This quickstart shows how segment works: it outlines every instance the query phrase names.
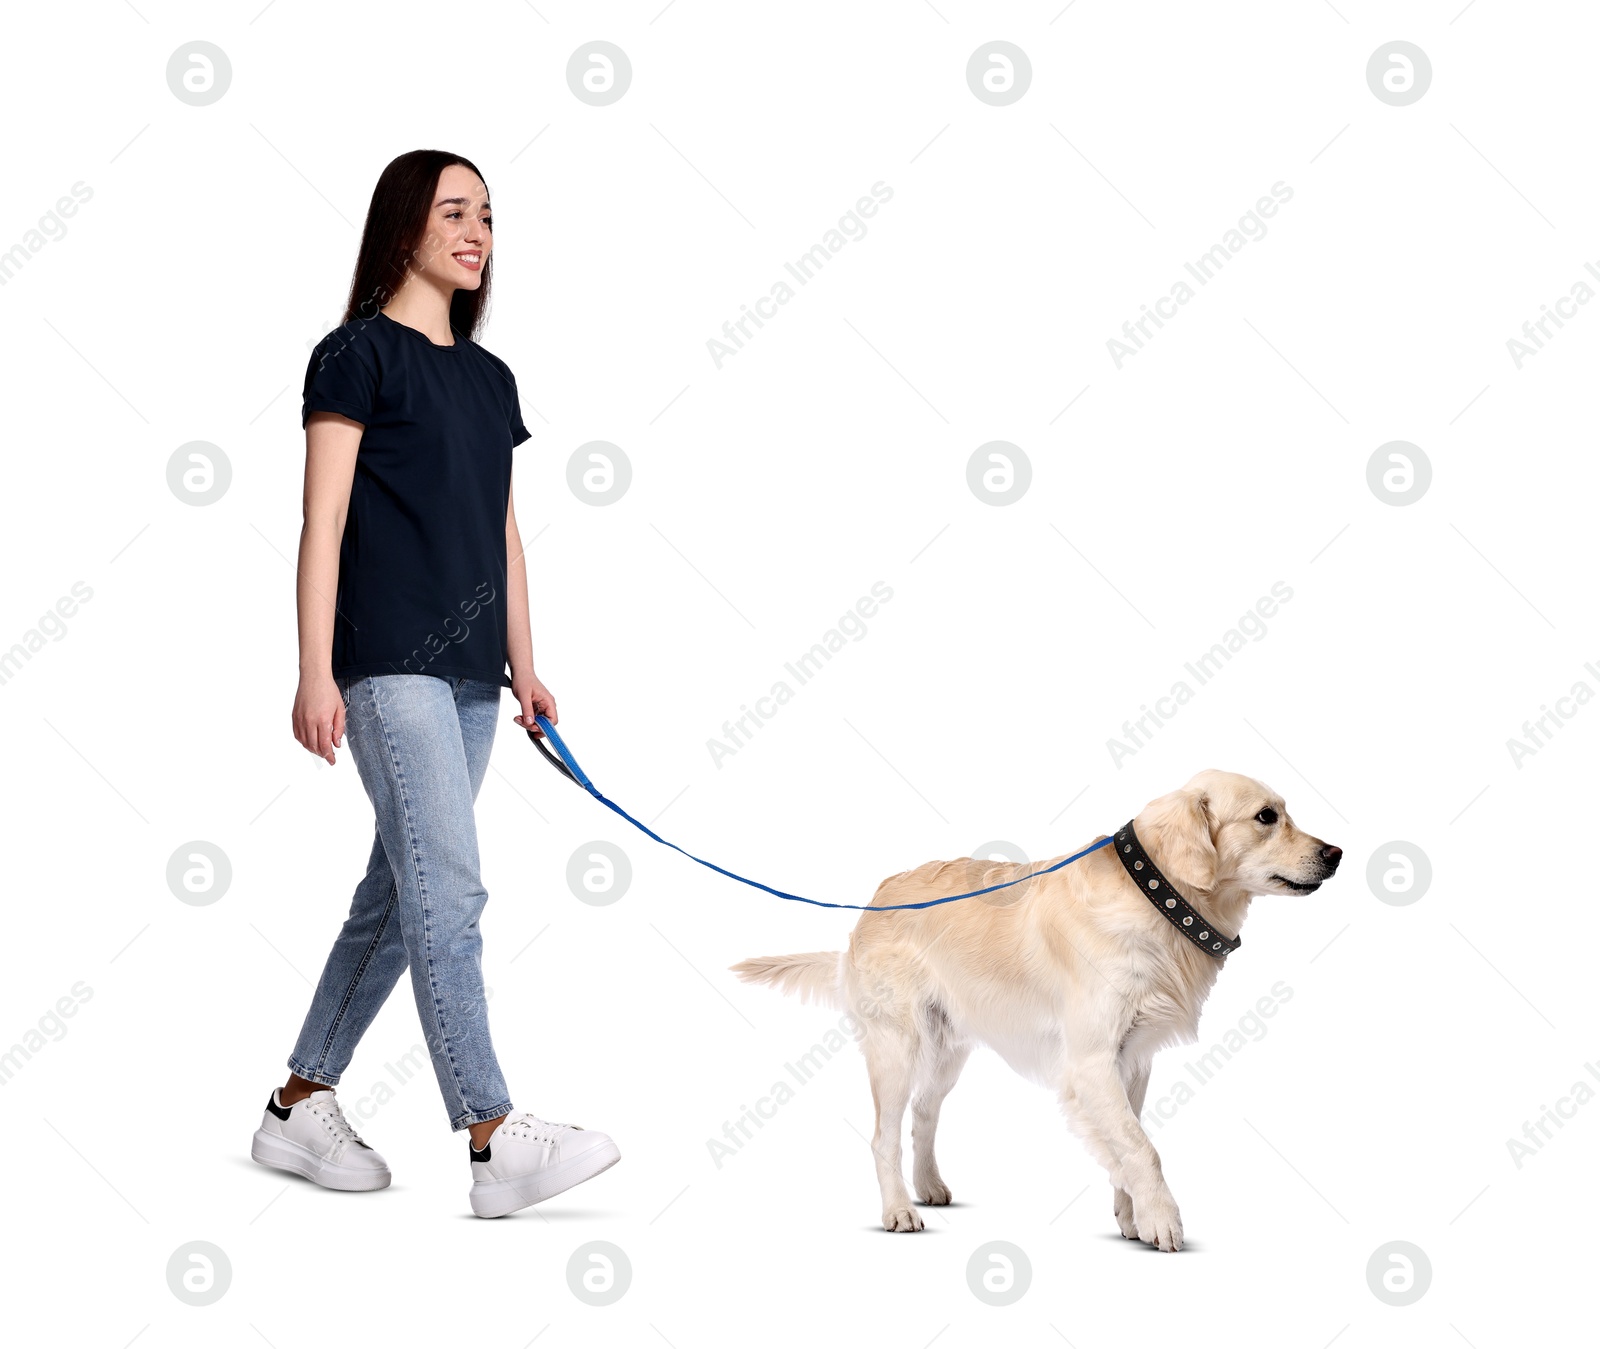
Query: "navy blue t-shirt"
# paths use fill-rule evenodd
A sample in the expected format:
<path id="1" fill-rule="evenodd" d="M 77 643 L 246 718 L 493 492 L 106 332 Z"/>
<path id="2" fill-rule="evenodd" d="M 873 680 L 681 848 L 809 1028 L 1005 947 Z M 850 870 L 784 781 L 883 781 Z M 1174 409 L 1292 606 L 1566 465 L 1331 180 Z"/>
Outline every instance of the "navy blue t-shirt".
<path id="1" fill-rule="evenodd" d="M 503 361 L 456 331 L 453 346 L 440 346 L 418 330 L 378 312 L 371 320 L 354 319 L 322 338 L 310 357 L 304 383 L 302 426 L 314 411 L 333 411 L 364 425 L 340 550 L 332 660 L 335 679 L 404 672 L 465 677 L 508 686 L 506 524 L 514 447 L 531 436 L 522 421 L 514 375 Z"/>

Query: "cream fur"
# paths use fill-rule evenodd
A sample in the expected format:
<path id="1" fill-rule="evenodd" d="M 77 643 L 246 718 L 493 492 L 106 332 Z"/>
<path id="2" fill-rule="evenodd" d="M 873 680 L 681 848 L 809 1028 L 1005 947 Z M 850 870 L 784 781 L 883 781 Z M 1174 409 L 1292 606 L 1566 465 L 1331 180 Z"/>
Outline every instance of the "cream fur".
<path id="1" fill-rule="evenodd" d="M 1123 1234 L 1170 1251 L 1182 1246 L 1182 1221 L 1156 1152 L 1139 1121 L 1153 1056 L 1163 1046 L 1197 1039 L 1200 1010 L 1222 966 L 1181 936 L 1135 888 L 1109 847 L 1025 885 L 930 909 L 861 914 L 846 951 L 750 959 L 732 967 L 740 977 L 855 1012 L 876 1108 L 874 1148 L 886 1230 L 915 1232 L 924 1226 L 901 1174 L 901 1131 L 906 1108 L 912 1111 L 913 1187 L 926 1205 L 951 1201 L 933 1152 L 940 1107 L 974 1046 L 987 1044 L 1019 1072 L 1055 1090 L 1070 1124 L 1111 1177 L 1116 1218 Z M 1144 807 L 1134 821 L 1138 836 L 1156 864 L 1191 903 L 1224 934 L 1238 934 L 1255 895 L 1303 893 L 1334 873 L 1339 851 L 1297 829 L 1277 793 L 1249 777 L 1210 769 Z M 1045 867 L 1066 854 L 1034 863 L 931 862 L 883 880 L 872 904 L 903 904 L 1000 883 Z M 1264 809 L 1276 810 L 1278 822 L 1267 826 L 1255 818 Z"/>

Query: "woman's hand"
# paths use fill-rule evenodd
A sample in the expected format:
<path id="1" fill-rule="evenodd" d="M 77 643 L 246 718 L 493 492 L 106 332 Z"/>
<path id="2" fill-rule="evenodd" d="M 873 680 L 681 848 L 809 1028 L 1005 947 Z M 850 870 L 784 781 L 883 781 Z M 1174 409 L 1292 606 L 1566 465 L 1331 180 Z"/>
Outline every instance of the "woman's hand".
<path id="1" fill-rule="evenodd" d="M 325 759 L 330 765 L 336 762 L 334 748 L 340 745 L 345 729 L 345 709 L 342 696 L 330 672 L 317 675 L 301 675 L 292 711 L 292 722 L 295 739 L 309 751 Z"/>
<path id="2" fill-rule="evenodd" d="M 554 698 L 546 687 L 533 672 L 525 674 L 512 673 L 512 690 L 521 708 L 521 713 L 514 718 L 515 722 L 537 736 L 543 736 L 535 718 L 535 713 L 544 715 L 555 725 L 559 721 Z"/>

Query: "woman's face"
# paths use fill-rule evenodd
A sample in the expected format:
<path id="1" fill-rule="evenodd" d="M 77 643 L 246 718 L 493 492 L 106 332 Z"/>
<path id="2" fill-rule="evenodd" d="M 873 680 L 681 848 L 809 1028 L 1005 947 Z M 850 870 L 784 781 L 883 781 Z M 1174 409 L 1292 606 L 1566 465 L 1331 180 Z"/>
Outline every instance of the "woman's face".
<path id="1" fill-rule="evenodd" d="M 478 289 L 492 248 L 492 224 L 487 189 L 477 175 L 463 164 L 453 164 L 442 170 L 431 202 L 426 233 L 409 261 L 409 270 L 447 288 Z"/>

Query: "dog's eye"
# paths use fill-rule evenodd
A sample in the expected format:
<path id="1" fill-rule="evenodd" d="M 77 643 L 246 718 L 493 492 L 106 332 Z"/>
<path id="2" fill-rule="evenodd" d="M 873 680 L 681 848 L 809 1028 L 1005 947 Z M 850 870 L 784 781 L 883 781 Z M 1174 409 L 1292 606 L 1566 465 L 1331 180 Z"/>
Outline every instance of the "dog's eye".
<path id="1" fill-rule="evenodd" d="M 1276 823 L 1278 819 L 1276 811 L 1271 808 L 1265 808 L 1256 815 L 1255 819 L 1264 825 L 1271 825 Z"/>

